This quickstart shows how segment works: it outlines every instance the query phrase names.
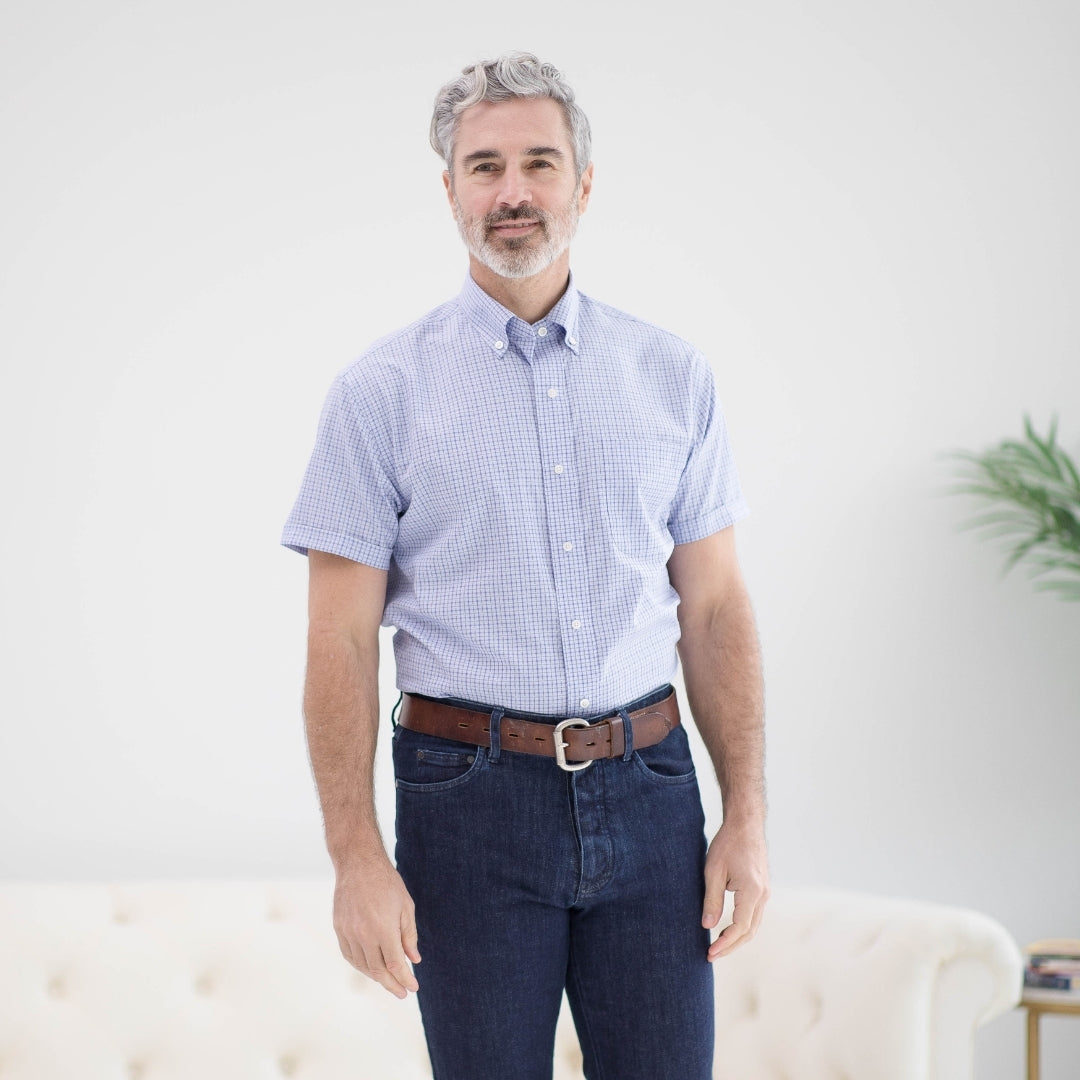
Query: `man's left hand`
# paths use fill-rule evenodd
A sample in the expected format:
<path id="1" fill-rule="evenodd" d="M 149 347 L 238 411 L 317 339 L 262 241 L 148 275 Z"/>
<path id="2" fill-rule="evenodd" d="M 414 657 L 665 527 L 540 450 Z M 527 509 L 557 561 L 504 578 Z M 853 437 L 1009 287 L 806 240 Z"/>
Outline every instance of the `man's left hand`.
<path id="1" fill-rule="evenodd" d="M 710 945 L 707 958 L 712 962 L 752 939 L 760 924 L 769 894 L 769 877 L 763 826 L 754 825 L 738 825 L 733 822 L 722 825 L 709 847 L 705 867 L 705 899 L 703 909 L 702 925 L 710 930 L 719 924 L 723 916 L 726 890 L 734 893 L 733 921 Z"/>

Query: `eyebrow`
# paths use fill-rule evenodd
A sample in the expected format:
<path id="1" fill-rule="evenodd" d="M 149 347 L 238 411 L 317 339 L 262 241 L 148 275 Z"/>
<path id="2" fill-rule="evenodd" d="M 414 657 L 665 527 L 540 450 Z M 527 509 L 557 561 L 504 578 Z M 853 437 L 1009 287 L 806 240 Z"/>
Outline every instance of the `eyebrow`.
<path id="1" fill-rule="evenodd" d="M 564 152 L 556 147 L 538 146 L 525 149 L 522 156 L 527 157 L 552 157 L 558 159 L 566 158 Z M 468 164 L 479 161 L 488 160 L 501 160 L 503 156 L 499 151 L 488 149 L 481 149 L 467 154 L 461 159 L 463 164 Z"/>

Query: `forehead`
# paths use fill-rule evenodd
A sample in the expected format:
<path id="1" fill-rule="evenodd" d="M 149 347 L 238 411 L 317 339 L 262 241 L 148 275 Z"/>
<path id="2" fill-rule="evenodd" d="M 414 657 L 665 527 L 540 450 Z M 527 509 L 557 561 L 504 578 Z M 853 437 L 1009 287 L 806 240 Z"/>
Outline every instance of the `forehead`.
<path id="1" fill-rule="evenodd" d="M 541 146 L 550 146 L 570 152 L 569 135 L 562 106 L 550 98 L 517 98 L 499 102 L 483 101 L 466 109 L 460 116 L 455 141 L 454 156 L 457 161 L 464 155 L 480 150 L 495 150 L 507 157 L 523 153 L 526 149 Z"/>

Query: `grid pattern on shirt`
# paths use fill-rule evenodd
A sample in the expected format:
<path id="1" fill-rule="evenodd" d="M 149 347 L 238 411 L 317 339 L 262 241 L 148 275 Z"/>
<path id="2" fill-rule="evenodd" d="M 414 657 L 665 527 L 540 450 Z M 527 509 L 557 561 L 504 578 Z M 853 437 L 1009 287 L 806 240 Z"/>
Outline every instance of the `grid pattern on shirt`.
<path id="1" fill-rule="evenodd" d="M 676 666 L 677 602 L 665 568 L 674 544 L 698 540 L 739 520 L 746 512 L 710 368 L 700 354 L 676 337 L 569 289 L 549 315 L 532 326 L 513 316 L 468 279 L 459 297 L 377 344 L 335 379 L 323 408 L 312 457 L 281 542 L 300 553 L 315 548 L 388 570 L 384 625 L 393 626 L 398 686 L 407 691 L 487 702 L 526 712 L 596 716 L 671 680 Z"/>

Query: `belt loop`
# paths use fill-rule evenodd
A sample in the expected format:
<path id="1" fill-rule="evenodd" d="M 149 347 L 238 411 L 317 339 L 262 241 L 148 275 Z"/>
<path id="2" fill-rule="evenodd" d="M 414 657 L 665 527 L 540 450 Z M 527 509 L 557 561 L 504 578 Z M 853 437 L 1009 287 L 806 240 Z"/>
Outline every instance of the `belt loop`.
<path id="1" fill-rule="evenodd" d="M 634 750 L 633 739 L 633 725 L 628 710 L 622 707 L 618 712 L 623 722 L 625 748 L 622 759 L 625 763 L 630 761 Z"/>
<path id="2" fill-rule="evenodd" d="M 500 708 L 494 708 L 491 713 L 489 724 L 490 745 L 489 750 L 489 759 L 493 765 L 498 762 L 501 750 L 501 720 L 504 714 L 504 710 Z"/>

